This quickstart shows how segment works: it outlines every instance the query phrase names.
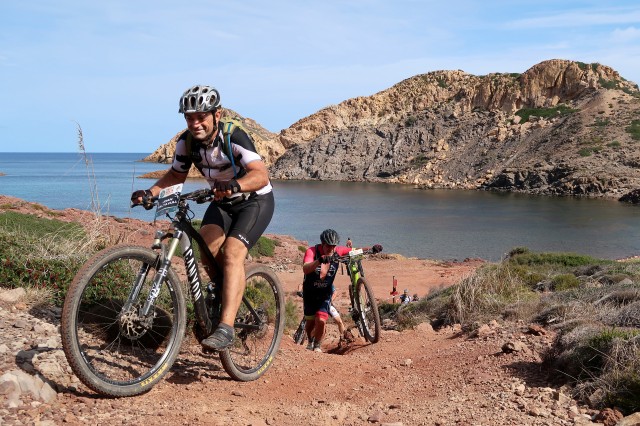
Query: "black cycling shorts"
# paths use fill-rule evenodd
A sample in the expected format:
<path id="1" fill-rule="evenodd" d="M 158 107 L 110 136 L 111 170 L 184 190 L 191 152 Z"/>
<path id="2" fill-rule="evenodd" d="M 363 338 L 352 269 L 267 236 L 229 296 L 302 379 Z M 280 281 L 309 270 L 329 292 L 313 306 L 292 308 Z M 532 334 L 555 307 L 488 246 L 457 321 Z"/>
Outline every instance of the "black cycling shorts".
<path id="1" fill-rule="evenodd" d="M 247 249 L 251 249 L 266 229 L 272 218 L 275 205 L 273 193 L 269 192 L 268 194 L 256 195 L 244 201 L 232 206 L 219 205 L 214 202 L 212 202 L 205 212 L 202 222 L 202 226 L 212 224 L 220 226 L 224 230 L 226 237 L 233 237 L 243 242 Z"/>

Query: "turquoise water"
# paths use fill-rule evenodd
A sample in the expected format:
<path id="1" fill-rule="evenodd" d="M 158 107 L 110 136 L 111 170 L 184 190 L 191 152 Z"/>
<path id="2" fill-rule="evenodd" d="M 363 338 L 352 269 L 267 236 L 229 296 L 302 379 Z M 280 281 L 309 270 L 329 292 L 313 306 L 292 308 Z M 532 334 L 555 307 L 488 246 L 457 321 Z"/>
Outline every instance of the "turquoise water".
<path id="1" fill-rule="evenodd" d="M 301 240 L 316 242 L 321 231 L 329 227 L 336 229 L 344 239 L 351 237 L 356 246 L 381 243 L 387 252 L 432 259 L 463 259 L 471 256 L 497 261 L 513 247 L 524 246 L 540 251 L 570 251 L 611 259 L 640 254 L 640 208 L 610 200 L 539 197 L 516 194 L 503 194 L 479 191 L 418 190 L 410 186 L 360 183 L 328 182 L 274 181 L 276 211 L 267 232 L 290 235 Z M 154 212 L 129 208 L 129 199 L 132 189 L 148 188 L 154 181 L 135 177 L 169 166 L 137 162 L 147 154 L 90 154 L 92 167 L 87 166 L 83 157 L 75 153 L 28 154 L 0 153 L 0 181 L 0 193 L 38 202 L 55 209 L 71 207 L 91 210 L 91 188 L 96 187 L 103 213 L 121 217 L 133 217 L 152 221 Z M 205 187 L 204 181 L 188 181 L 185 191 Z M 202 215 L 205 206 L 193 206 L 197 217 Z"/>

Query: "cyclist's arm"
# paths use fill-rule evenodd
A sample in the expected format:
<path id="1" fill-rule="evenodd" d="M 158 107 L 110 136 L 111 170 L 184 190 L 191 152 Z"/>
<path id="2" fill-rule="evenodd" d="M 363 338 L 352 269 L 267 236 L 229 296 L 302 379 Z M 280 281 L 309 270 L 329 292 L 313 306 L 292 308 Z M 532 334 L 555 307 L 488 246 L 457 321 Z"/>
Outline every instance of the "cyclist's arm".
<path id="1" fill-rule="evenodd" d="M 310 247 L 306 250 L 305 255 L 303 261 L 303 273 L 306 275 L 312 273 L 317 267 L 320 263 L 320 260 L 315 260 L 315 245 L 314 247 Z"/>
<path id="2" fill-rule="evenodd" d="M 247 174 L 237 180 L 242 192 L 251 192 L 259 190 L 267 185 L 269 182 L 268 172 L 265 163 L 261 160 L 250 161 L 245 167 Z"/>

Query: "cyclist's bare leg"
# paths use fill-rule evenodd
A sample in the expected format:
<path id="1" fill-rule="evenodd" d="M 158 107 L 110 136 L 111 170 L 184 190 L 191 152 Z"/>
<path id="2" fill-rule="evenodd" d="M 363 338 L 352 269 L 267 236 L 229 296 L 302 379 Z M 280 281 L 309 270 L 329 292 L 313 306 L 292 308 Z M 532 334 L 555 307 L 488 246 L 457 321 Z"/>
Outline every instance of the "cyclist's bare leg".
<path id="1" fill-rule="evenodd" d="M 315 341 L 318 345 L 322 340 L 324 336 L 326 328 L 326 319 L 323 319 L 316 317 L 314 322 L 315 324 L 314 330 L 312 335 L 315 340 Z"/>
<path id="2" fill-rule="evenodd" d="M 226 239 L 223 229 L 216 225 L 206 225 L 200 231 L 215 259 L 223 270 L 224 277 L 222 293 L 222 307 L 220 323 L 214 333 L 201 342 L 206 349 L 220 350 L 229 346 L 233 342 L 235 317 L 241 302 L 245 286 L 245 274 L 244 263 L 248 250 L 241 241 L 232 237 Z M 208 264 L 205 268 L 210 276 L 212 271 Z"/>
<path id="3" fill-rule="evenodd" d="M 341 338 L 345 337 L 345 326 L 340 316 L 336 317 L 334 317 L 334 319 L 338 327 L 338 328 Z"/>
<path id="4" fill-rule="evenodd" d="M 245 288 L 246 282 L 244 262 L 248 252 L 246 246 L 239 240 L 233 237 L 230 237 L 225 240 L 221 251 L 216 258 L 220 263 L 223 269 L 224 277 L 222 300 L 221 322 L 233 327 L 235 320 L 236 314 L 241 303 Z"/>
<path id="5" fill-rule="evenodd" d="M 225 241 L 225 237 L 224 230 L 217 225 L 209 224 L 202 227 L 199 232 L 203 238 L 213 256 L 217 259 L 218 254 L 222 245 Z M 201 256 L 201 261 L 205 270 L 212 281 L 214 277 L 215 272 L 210 266 L 206 256 Z"/>
<path id="6" fill-rule="evenodd" d="M 305 323 L 305 332 L 307 336 L 308 341 L 311 341 L 313 338 L 313 332 L 315 325 L 315 318 L 313 319 L 307 319 Z"/>

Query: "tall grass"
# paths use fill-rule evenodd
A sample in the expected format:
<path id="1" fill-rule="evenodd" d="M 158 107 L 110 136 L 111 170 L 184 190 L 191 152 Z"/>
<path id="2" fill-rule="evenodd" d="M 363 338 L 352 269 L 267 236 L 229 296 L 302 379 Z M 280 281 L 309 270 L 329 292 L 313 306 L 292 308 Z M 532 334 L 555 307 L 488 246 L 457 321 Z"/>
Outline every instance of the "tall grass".
<path id="1" fill-rule="evenodd" d="M 102 212 L 95 175 L 92 159 L 88 155 L 85 148 L 82 127 L 76 122 L 78 135 L 78 146 L 81 154 L 84 160 L 87 173 L 87 179 L 89 183 L 89 188 L 91 199 L 91 210 L 97 217 L 101 216 Z"/>

